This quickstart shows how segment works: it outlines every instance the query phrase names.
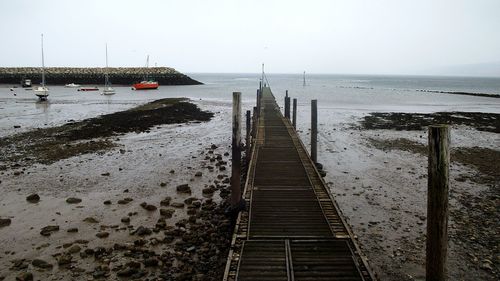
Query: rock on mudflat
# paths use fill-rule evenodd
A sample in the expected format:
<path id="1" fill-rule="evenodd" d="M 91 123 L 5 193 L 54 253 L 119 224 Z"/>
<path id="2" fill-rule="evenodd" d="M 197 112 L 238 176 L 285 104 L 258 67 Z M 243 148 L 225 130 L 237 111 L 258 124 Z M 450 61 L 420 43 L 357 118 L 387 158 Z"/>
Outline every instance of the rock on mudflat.
<path id="1" fill-rule="evenodd" d="M 167 218 L 171 218 L 173 215 L 175 211 L 174 209 L 162 209 L 164 208 L 160 209 L 160 215 Z"/>
<path id="2" fill-rule="evenodd" d="M 83 220 L 84 222 L 93 223 L 98 223 L 100 222 L 96 219 L 92 217 L 88 217 Z"/>
<path id="3" fill-rule="evenodd" d="M 46 226 L 42 228 L 40 234 L 43 236 L 50 236 L 52 233 L 53 232 L 59 231 L 59 226 L 55 225 L 51 225 L 53 226 Z"/>
<path id="4" fill-rule="evenodd" d="M 53 265 L 43 260 L 40 259 L 36 259 L 32 261 L 32 265 L 35 267 L 46 269 L 50 269 L 54 266 Z"/>
<path id="5" fill-rule="evenodd" d="M 37 194 L 32 194 L 28 196 L 27 195 L 26 200 L 31 203 L 36 203 L 40 201 L 40 196 Z"/>
<path id="6" fill-rule="evenodd" d="M 180 202 L 175 202 L 171 203 L 171 206 L 175 208 L 182 208 L 184 207 L 184 203 Z"/>
<path id="7" fill-rule="evenodd" d="M 158 208 L 156 206 L 149 204 L 145 202 L 144 202 L 140 204 L 141 207 L 148 211 L 154 211 Z"/>
<path id="8" fill-rule="evenodd" d="M 66 202 L 69 204 L 77 204 L 83 201 L 81 200 L 83 199 L 72 197 L 68 198 L 67 197 Z"/>
<path id="9" fill-rule="evenodd" d="M 17 277 L 16 275 L 16 281 L 32 281 L 33 279 L 33 274 L 29 272 L 24 272 L 20 273 Z"/>
<path id="10" fill-rule="evenodd" d="M 101 238 L 107 238 L 109 236 L 109 232 L 100 232 L 96 234 L 96 237 Z"/>
<path id="11" fill-rule="evenodd" d="M 189 185 L 187 184 L 183 184 L 176 187 L 177 192 L 182 193 L 191 193 L 191 189 Z"/>
<path id="12" fill-rule="evenodd" d="M 11 224 L 11 219 L 8 218 L 4 219 L 0 218 L 0 227 L 4 227 L 7 226 Z"/>
<path id="13" fill-rule="evenodd" d="M 130 217 L 122 217 L 121 220 L 122 223 L 130 223 Z"/>

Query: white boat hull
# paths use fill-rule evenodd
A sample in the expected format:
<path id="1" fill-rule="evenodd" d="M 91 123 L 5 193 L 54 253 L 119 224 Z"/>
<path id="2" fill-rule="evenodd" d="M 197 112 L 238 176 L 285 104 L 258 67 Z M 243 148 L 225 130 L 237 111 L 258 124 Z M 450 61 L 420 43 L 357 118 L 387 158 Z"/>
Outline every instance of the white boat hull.
<path id="1" fill-rule="evenodd" d="M 104 89 L 101 93 L 103 95 L 114 95 L 116 93 L 114 88 L 108 87 Z"/>
<path id="2" fill-rule="evenodd" d="M 33 90 L 34 91 L 36 96 L 40 98 L 42 100 L 46 100 L 49 95 L 49 89 L 46 87 L 45 87 L 41 86 L 43 87 L 38 87 Z"/>

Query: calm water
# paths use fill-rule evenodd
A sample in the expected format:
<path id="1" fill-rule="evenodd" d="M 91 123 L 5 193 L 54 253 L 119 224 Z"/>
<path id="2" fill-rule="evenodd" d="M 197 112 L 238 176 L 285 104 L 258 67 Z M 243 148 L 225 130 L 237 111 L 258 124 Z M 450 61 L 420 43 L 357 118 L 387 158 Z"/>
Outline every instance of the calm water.
<path id="1" fill-rule="evenodd" d="M 500 78 L 427 77 L 397 76 L 307 75 L 307 84 L 304 88 L 301 75 L 271 75 L 267 77 L 278 102 L 282 104 L 286 89 L 291 96 L 298 99 L 299 111 L 306 115 L 311 99 L 317 99 L 321 114 L 327 111 L 343 112 L 344 116 L 365 114 L 372 111 L 426 112 L 444 111 L 475 111 L 500 113 L 500 99 L 435 93 L 426 93 L 416 91 L 423 89 L 427 90 L 454 91 L 500 94 Z M 203 107 L 210 109 L 211 105 L 230 105 L 233 91 L 239 91 L 243 93 L 244 110 L 249 109 L 253 106 L 260 76 L 256 74 L 189 74 L 206 85 L 188 86 L 164 86 L 156 91 L 133 91 L 128 87 L 116 87 L 117 94 L 110 97 L 101 95 L 97 92 L 78 92 L 74 89 L 57 86 L 52 86 L 48 102 L 38 102 L 33 92 L 18 88 L 13 92 L 8 89 L 9 85 L 0 85 L 0 136 L 31 129 L 37 127 L 52 126 L 64 123 L 70 120 L 78 120 L 129 108 L 141 103 L 165 97 L 187 97 L 193 99 Z M 21 129 L 13 129 L 14 125 L 20 125 Z"/>

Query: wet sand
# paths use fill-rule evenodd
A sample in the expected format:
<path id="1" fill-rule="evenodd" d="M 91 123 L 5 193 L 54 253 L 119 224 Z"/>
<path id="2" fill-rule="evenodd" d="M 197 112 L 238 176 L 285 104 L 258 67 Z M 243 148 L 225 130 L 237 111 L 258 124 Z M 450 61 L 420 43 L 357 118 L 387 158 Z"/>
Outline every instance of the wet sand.
<path id="1" fill-rule="evenodd" d="M 108 137 L 114 144 L 98 152 L 87 151 L 52 161 L 28 161 L 17 165 L 10 163 L 1 171 L 2 179 L 0 186 L 3 195 L 0 201 L 0 218 L 11 221 L 0 227 L 0 280 L 13 280 L 28 272 L 34 275 L 35 280 L 88 280 L 96 279 L 115 280 L 125 278 L 160 280 L 219 280 L 224 267 L 230 235 L 229 222 L 223 214 L 224 200 L 228 193 L 228 158 L 230 129 L 227 106 L 216 103 L 207 102 L 202 106 L 217 114 L 209 121 L 191 121 L 187 118 L 182 119 L 182 124 L 156 124 L 146 130 Z M 34 203 L 28 201 L 27 196 L 36 193 L 41 199 Z M 46 226 L 58 226 L 52 232 Z M 89 121 L 84 120 L 77 127 Z M 44 158 L 32 157 L 37 160 Z M 74 128 L 71 123 L 68 128 Z"/>
<path id="2" fill-rule="evenodd" d="M 445 114 L 416 114 L 404 113 L 405 118 L 399 113 L 376 113 L 360 115 L 352 112 L 338 112 L 329 114 L 322 112 L 323 123 L 319 123 L 319 159 L 328 173 L 326 179 L 341 209 L 352 227 L 369 262 L 381 280 L 425 280 L 425 247 L 427 190 L 426 123 L 430 120 L 442 118 Z M 478 118 L 461 118 L 465 114 L 452 113 L 460 118 L 469 120 L 468 124 L 460 123 L 452 125 L 452 160 L 450 172 L 450 202 L 448 271 L 450 280 L 498 280 L 500 276 L 498 251 L 500 223 L 499 208 L 500 158 L 498 128 L 498 114 L 476 114 Z M 304 140 L 309 141 L 309 133 L 306 128 L 301 133 Z M 341 119 L 335 126 L 330 126 L 332 119 Z M 483 119 L 493 120 L 485 128 Z"/>

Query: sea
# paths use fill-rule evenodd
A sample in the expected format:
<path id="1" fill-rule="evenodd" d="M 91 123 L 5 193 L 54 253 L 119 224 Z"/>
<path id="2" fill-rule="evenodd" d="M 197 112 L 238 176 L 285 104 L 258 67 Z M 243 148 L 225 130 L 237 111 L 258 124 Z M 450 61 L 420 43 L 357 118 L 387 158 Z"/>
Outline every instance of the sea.
<path id="1" fill-rule="evenodd" d="M 428 113 L 442 111 L 458 111 L 500 113 L 500 98 L 450 94 L 441 92 L 460 92 L 493 94 L 500 95 L 500 77 L 452 77 L 418 76 L 350 75 L 332 75 L 306 74 L 304 82 L 303 74 L 266 74 L 264 80 L 271 88 L 279 104 L 283 106 L 284 97 L 287 91 L 289 96 L 298 100 L 299 118 L 306 119 L 309 113 L 311 100 L 316 99 L 318 103 L 320 122 L 336 122 L 356 119 L 371 112 L 417 112 Z M 74 88 L 66 88 L 62 86 L 51 86 L 49 80 L 50 95 L 48 101 L 39 102 L 33 92 L 19 87 L 10 89 L 14 85 L 0 85 L 0 137 L 37 128 L 56 126 L 68 122 L 80 120 L 126 109 L 157 99 L 175 97 L 187 97 L 204 109 L 231 110 L 232 92 L 242 92 L 243 112 L 255 106 L 256 92 L 261 78 L 261 74 L 220 74 L 188 73 L 189 76 L 203 83 L 203 85 L 183 86 L 160 86 L 159 90 L 141 91 L 134 91 L 128 86 L 115 86 L 116 94 L 112 96 L 104 96 L 97 92 L 79 92 Z M 330 117 L 322 119 L 322 115 Z"/>

